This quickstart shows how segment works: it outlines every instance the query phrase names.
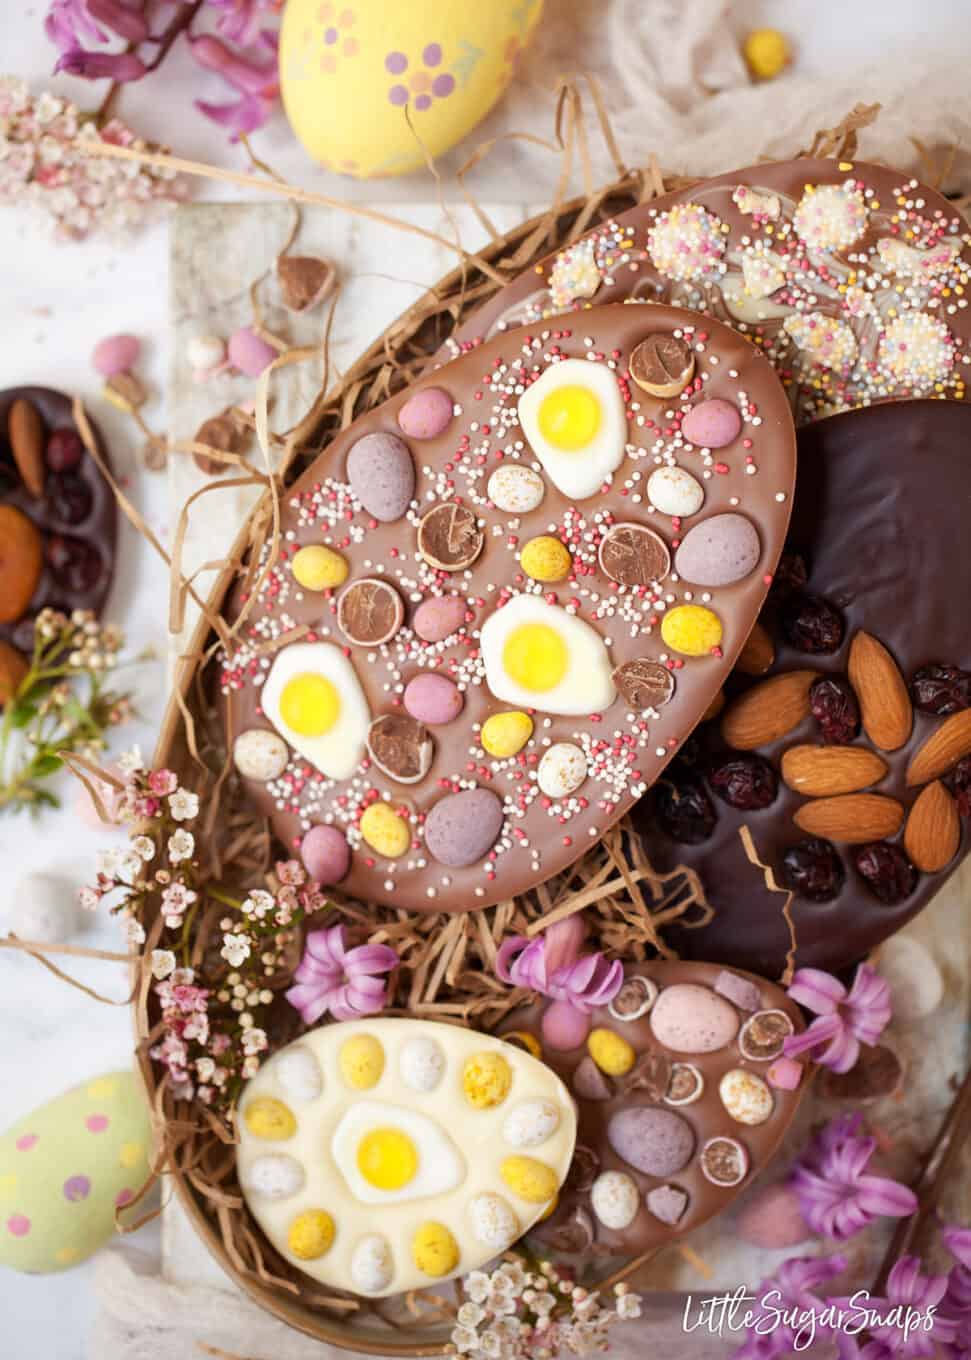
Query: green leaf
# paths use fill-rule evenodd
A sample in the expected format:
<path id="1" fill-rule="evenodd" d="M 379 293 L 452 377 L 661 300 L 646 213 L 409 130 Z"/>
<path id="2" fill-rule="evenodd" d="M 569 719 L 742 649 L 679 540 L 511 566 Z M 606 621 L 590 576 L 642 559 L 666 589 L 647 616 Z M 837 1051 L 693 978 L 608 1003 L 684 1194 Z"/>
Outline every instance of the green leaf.
<path id="1" fill-rule="evenodd" d="M 10 715 L 10 726 L 15 730 L 24 729 L 37 715 L 38 707 L 21 699 L 14 707 Z"/>
<path id="2" fill-rule="evenodd" d="M 53 794 L 46 790 L 40 789 L 36 789 L 33 801 L 35 807 L 40 806 L 45 806 L 57 808 L 61 806 L 60 800 Z"/>
<path id="3" fill-rule="evenodd" d="M 41 778 L 49 776 L 62 768 L 63 763 L 59 756 L 48 754 L 36 758 L 32 763 L 32 770 L 35 778 Z"/>

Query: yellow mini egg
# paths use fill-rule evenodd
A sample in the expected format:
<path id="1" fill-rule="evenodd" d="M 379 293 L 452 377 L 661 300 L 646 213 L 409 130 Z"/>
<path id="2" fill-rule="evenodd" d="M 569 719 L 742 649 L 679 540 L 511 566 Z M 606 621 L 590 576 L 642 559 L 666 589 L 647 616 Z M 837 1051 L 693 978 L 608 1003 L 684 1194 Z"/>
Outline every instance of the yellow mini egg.
<path id="1" fill-rule="evenodd" d="M 588 1050 L 594 1061 L 601 1070 L 609 1075 L 620 1076 L 630 1071 L 634 1065 L 636 1057 L 635 1051 L 629 1042 L 611 1030 L 599 1028 L 591 1031 L 587 1041 Z"/>
<path id="2" fill-rule="evenodd" d="M 344 583 L 349 573 L 348 563 L 343 555 L 324 545 L 314 544 L 299 548 L 292 561 L 293 574 L 299 585 L 305 589 L 317 592 L 335 588 Z"/>
<path id="3" fill-rule="evenodd" d="M 242 1113 L 247 1126 L 254 1136 L 269 1141 L 282 1141 L 290 1138 L 294 1135 L 297 1125 L 294 1114 L 284 1102 L 270 1097 L 262 1097 L 250 1102 Z"/>
<path id="4" fill-rule="evenodd" d="M 518 710 L 491 715 L 483 724 L 481 732 L 481 741 L 484 751 L 497 758 L 506 758 L 516 755 L 528 742 L 533 732 L 534 726 L 532 719 L 525 713 Z"/>
<path id="5" fill-rule="evenodd" d="M 280 37 L 280 73 L 283 101 L 293 130 L 311 156 L 329 169 L 361 178 L 399 175 L 424 167 L 427 153 L 437 158 L 462 138 L 485 116 L 504 91 L 542 13 L 542 0 L 492 0 L 486 5 L 461 5 L 449 0 L 287 0 Z"/>
<path id="6" fill-rule="evenodd" d="M 573 564 L 571 555 L 565 546 L 559 539 L 549 535 L 543 535 L 529 540 L 523 548 L 520 559 L 523 570 L 533 579 L 544 583 L 561 581 L 568 576 Z"/>
<path id="7" fill-rule="evenodd" d="M 720 619 L 713 611 L 703 606 L 693 605 L 681 605 L 670 610 L 662 617 L 661 632 L 664 643 L 674 651 L 687 656 L 698 657 L 710 654 L 722 641 L 723 631 Z"/>
<path id="8" fill-rule="evenodd" d="M 130 1071 L 118 1071 L 87 1081 L 48 1102 L 19 1121 L 0 1136 L 0 1266 L 31 1274 L 54 1273 L 82 1262 L 110 1240 L 116 1232 L 115 1212 L 133 1199 L 149 1175 L 151 1132 L 148 1106 L 141 1084 Z"/>
<path id="9" fill-rule="evenodd" d="M 508 1062 L 501 1054 L 491 1051 L 474 1054 L 465 1061 L 462 1080 L 465 1097 L 476 1109 L 488 1109 L 500 1104 L 507 1098 L 512 1082 L 512 1071 Z"/>
<path id="10" fill-rule="evenodd" d="M 447 1227 L 440 1223 L 432 1221 L 426 1221 L 419 1226 L 414 1235 L 412 1247 L 413 1257 L 417 1268 L 425 1274 L 437 1278 L 447 1275 L 454 1271 L 458 1265 L 460 1255 L 458 1246 L 454 1237 Z"/>
<path id="11" fill-rule="evenodd" d="M 761 28 L 751 31 L 747 36 L 743 45 L 743 54 L 752 77 L 757 80 L 767 80 L 778 76 L 792 60 L 791 48 L 786 36 L 774 28 Z"/>
<path id="12" fill-rule="evenodd" d="M 370 805 L 362 815 L 360 823 L 361 834 L 366 843 L 377 853 L 387 858 L 398 858 L 407 851 L 411 843 L 411 832 L 407 820 L 386 803 L 378 802 Z"/>
<path id="13" fill-rule="evenodd" d="M 559 1185 L 556 1174 L 551 1167 L 535 1158 L 522 1155 L 512 1155 L 504 1159 L 501 1166 L 501 1175 L 508 1188 L 521 1199 L 534 1204 L 546 1204 L 558 1195 Z"/>
<path id="14" fill-rule="evenodd" d="M 357 1090 L 366 1090 L 375 1086 L 382 1076 L 385 1064 L 385 1056 L 383 1048 L 379 1040 L 370 1034 L 358 1034 L 346 1040 L 340 1049 L 339 1064 L 342 1076 L 347 1085 Z"/>
<path id="15" fill-rule="evenodd" d="M 288 1244 L 291 1252 L 300 1260 L 316 1260 L 325 1254 L 333 1243 L 335 1235 L 335 1227 L 333 1219 L 330 1214 L 322 1210 L 309 1210 L 296 1216 L 292 1222 L 288 1231 Z"/>
<path id="16" fill-rule="evenodd" d="M 501 1035 L 504 1041 L 527 1052 L 537 1059 L 542 1059 L 542 1047 L 537 1037 L 528 1031 L 516 1030 Z"/>

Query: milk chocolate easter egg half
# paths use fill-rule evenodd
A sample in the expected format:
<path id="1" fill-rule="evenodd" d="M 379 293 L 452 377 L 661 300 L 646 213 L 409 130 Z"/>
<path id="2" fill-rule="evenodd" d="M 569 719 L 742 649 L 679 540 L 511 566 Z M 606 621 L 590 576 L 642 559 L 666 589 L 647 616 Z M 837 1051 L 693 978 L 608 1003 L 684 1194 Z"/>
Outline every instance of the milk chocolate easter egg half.
<path id="1" fill-rule="evenodd" d="M 501 337 L 435 373 L 435 420 L 414 425 L 422 385 L 402 392 L 343 431 L 290 490 L 283 505 L 281 553 L 254 602 L 237 651 L 222 657 L 222 692 L 240 775 L 289 852 L 352 897 L 422 911 L 466 911 L 523 893 L 576 860 L 647 790 L 707 709 L 756 620 L 784 540 L 794 477 L 794 433 L 783 391 L 767 361 L 735 332 L 675 309 L 612 307 L 586 312 L 581 327 L 530 337 Z M 659 334 L 691 354 L 692 364 L 676 397 L 650 397 L 631 376 L 640 346 Z"/>
<path id="2" fill-rule="evenodd" d="M 728 703 L 717 720 L 703 724 L 634 814 L 648 855 L 661 871 L 680 863 L 697 870 L 714 917 L 700 930 L 671 933 L 679 952 L 778 975 L 791 941 L 780 909 L 791 891 L 798 964 L 835 971 L 863 957 L 927 905 L 967 853 L 971 790 L 971 628 L 963 602 L 971 591 L 971 560 L 966 547 L 971 409 L 961 402 L 910 401 L 847 413 L 800 431 L 796 504 L 788 543 L 755 640 L 728 686 Z M 769 868 L 781 892 L 771 891 L 757 859 Z"/>

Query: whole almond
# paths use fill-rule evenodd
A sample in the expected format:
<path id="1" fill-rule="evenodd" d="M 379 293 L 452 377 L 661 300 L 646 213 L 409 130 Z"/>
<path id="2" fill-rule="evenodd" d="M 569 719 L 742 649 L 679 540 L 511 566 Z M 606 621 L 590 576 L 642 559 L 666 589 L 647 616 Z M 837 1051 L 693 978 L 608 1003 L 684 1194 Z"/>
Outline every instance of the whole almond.
<path id="1" fill-rule="evenodd" d="M 853 639 L 850 650 L 848 666 L 849 677 L 860 703 L 863 727 L 873 744 L 885 751 L 896 751 L 909 739 L 913 722 L 913 710 L 908 690 L 897 664 L 881 642 L 866 632 L 860 630 Z"/>
<path id="2" fill-rule="evenodd" d="M 8 417 L 8 437 L 13 456 L 23 484 L 31 496 L 36 499 L 42 497 L 44 485 L 44 463 L 45 433 L 42 419 L 36 407 L 25 398 L 18 398 L 11 406 Z"/>
<path id="3" fill-rule="evenodd" d="M 798 745 L 788 749 L 782 756 L 781 769 L 784 782 L 797 793 L 812 797 L 826 797 L 859 791 L 880 780 L 887 772 L 886 762 L 874 752 L 862 747 Z"/>
<path id="4" fill-rule="evenodd" d="M 0 710 L 4 707 L 15 694 L 28 672 L 28 663 L 22 654 L 7 641 L 0 639 Z"/>
<path id="5" fill-rule="evenodd" d="M 756 622 L 737 659 L 735 669 L 743 674 L 754 676 L 765 674 L 771 667 L 775 658 L 775 649 L 771 638 L 762 623 Z"/>
<path id="6" fill-rule="evenodd" d="M 916 786 L 937 778 L 951 768 L 959 760 L 971 752 L 971 708 L 949 716 L 927 739 L 912 758 L 907 770 L 906 781 L 909 786 Z"/>
<path id="7" fill-rule="evenodd" d="M 848 844 L 861 844 L 894 836 L 903 824 L 904 811 L 900 803 L 889 797 L 867 793 L 852 793 L 839 796 L 819 799 L 805 804 L 794 814 L 793 820 L 798 827 L 809 834 Z"/>
<path id="8" fill-rule="evenodd" d="M 809 688 L 818 675 L 815 671 L 799 670 L 773 676 L 752 688 L 732 703 L 722 719 L 721 730 L 724 741 L 739 750 L 754 749 L 785 736 L 810 714 Z"/>
<path id="9" fill-rule="evenodd" d="M 714 696 L 702 717 L 703 722 L 714 720 L 721 714 L 725 707 L 726 702 L 725 695 L 723 690 L 718 690 Z"/>
<path id="10" fill-rule="evenodd" d="M 923 789 L 910 810 L 904 834 L 904 845 L 911 862 L 923 872 L 934 873 L 943 869 L 953 858 L 959 847 L 961 835 L 960 817 L 954 799 L 939 780 L 935 780 Z"/>

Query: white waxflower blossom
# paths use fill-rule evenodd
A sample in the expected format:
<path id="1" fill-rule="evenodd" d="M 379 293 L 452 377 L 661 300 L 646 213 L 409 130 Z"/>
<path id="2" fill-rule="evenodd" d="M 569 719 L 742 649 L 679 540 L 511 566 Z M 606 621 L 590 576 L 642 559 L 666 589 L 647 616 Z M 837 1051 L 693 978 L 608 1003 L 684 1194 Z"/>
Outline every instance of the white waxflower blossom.
<path id="1" fill-rule="evenodd" d="M 150 862 L 154 858 L 156 851 L 155 843 L 150 838 L 142 835 L 134 838 L 132 842 L 132 849 L 144 863 Z"/>
<path id="2" fill-rule="evenodd" d="M 168 799 L 169 812 L 175 821 L 186 821 L 194 819 L 198 815 L 199 809 L 199 795 L 179 787 Z"/>
<path id="3" fill-rule="evenodd" d="M 168 852 L 171 863 L 175 864 L 191 858 L 194 852 L 195 846 L 194 836 L 190 833 L 179 827 L 168 840 Z"/>
<path id="4" fill-rule="evenodd" d="M 174 970 L 176 966 L 176 955 L 170 950 L 154 949 L 151 955 L 151 970 L 154 977 L 160 981 L 168 977 Z"/>
<path id="5" fill-rule="evenodd" d="M 222 957 L 226 959 L 232 967 L 239 967 L 249 958 L 251 951 L 250 943 L 243 934 L 225 934 L 222 948 L 220 952 Z"/>

